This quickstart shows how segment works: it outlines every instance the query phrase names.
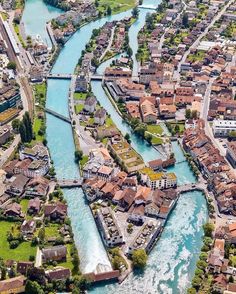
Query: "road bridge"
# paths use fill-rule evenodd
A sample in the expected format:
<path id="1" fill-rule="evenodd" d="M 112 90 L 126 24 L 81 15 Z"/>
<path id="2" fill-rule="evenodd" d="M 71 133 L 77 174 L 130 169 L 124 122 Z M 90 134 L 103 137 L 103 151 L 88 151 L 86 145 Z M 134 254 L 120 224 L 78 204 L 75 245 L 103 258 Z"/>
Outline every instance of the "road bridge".
<path id="1" fill-rule="evenodd" d="M 45 112 L 50 114 L 66 122 L 71 124 L 71 120 L 67 117 L 56 112 L 50 109 L 46 108 L 45 107 Z"/>
<path id="2" fill-rule="evenodd" d="M 204 184 L 200 182 L 196 182 L 198 183 L 183 184 L 185 185 L 178 186 L 176 190 L 177 190 L 177 193 L 182 193 L 196 191 L 206 192 L 206 188 L 205 184 Z"/>
<path id="3" fill-rule="evenodd" d="M 57 182 L 60 187 L 63 188 L 73 188 L 82 187 L 83 179 L 61 179 L 63 180 L 58 180 Z"/>
<path id="4" fill-rule="evenodd" d="M 72 74 L 57 74 L 49 73 L 47 76 L 48 79 L 70 79 L 72 78 Z"/>

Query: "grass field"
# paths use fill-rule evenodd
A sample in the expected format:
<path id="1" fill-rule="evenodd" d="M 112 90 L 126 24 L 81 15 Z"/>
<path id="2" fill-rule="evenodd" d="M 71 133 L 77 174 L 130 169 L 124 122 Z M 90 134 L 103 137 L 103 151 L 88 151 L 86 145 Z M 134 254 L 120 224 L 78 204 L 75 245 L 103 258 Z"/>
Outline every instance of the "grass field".
<path id="1" fill-rule="evenodd" d="M 113 1 L 115 0 L 99 0 L 99 10 L 102 12 L 106 11 L 108 6 L 110 6 L 113 14 L 117 13 L 131 9 L 135 6 L 135 0 L 119 0 Z"/>
<path id="2" fill-rule="evenodd" d="M 25 215 L 27 212 L 29 200 L 27 199 L 23 199 L 23 201 L 22 199 L 20 203 L 22 210 L 22 211 Z"/>
<path id="3" fill-rule="evenodd" d="M 50 224 L 50 226 L 45 227 L 45 234 L 46 238 L 53 237 L 58 237 L 60 236 L 59 232 L 59 228 L 60 229 L 58 225 L 54 224 Z"/>
<path id="4" fill-rule="evenodd" d="M 87 95 L 87 93 L 74 93 L 74 99 L 79 100 L 85 100 Z"/>
<path id="5" fill-rule="evenodd" d="M 36 117 L 34 120 L 33 126 L 33 130 L 35 134 L 35 140 L 38 142 L 42 142 L 44 138 L 44 135 L 39 135 L 38 132 L 40 129 L 42 125 L 42 120 Z"/>
<path id="6" fill-rule="evenodd" d="M 147 131 L 153 134 L 161 135 L 163 132 L 163 130 L 161 126 L 159 125 L 147 125 Z"/>
<path id="7" fill-rule="evenodd" d="M 0 224 L 1 228 L 0 247 L 0 257 L 4 259 L 5 260 L 12 259 L 16 261 L 28 261 L 30 256 L 31 255 L 35 256 L 36 252 L 36 247 L 31 247 L 31 243 L 29 242 L 24 242 L 19 245 L 16 249 L 11 249 L 9 248 L 9 244 L 7 240 L 7 232 L 12 231 L 12 227 L 15 227 L 15 231 L 16 229 L 16 223 L 9 222 L 5 221 L 1 221 Z"/>

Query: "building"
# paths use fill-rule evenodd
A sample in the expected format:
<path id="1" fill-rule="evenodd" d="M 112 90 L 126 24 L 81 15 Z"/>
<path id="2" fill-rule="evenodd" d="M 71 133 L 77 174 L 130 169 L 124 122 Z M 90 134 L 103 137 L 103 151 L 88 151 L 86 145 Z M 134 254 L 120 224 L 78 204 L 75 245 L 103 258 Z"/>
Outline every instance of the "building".
<path id="1" fill-rule="evenodd" d="M 214 120 L 213 123 L 212 127 L 213 133 L 215 137 L 227 137 L 231 131 L 236 131 L 236 121 L 232 120 Z"/>
<path id="2" fill-rule="evenodd" d="M 0 128 L 0 146 L 6 143 L 9 138 L 11 137 L 11 134 L 10 127 L 6 125 L 1 127 Z"/>
<path id="3" fill-rule="evenodd" d="M 236 142 L 231 142 L 227 144 L 227 148 L 226 155 L 227 160 L 229 161 L 233 168 L 236 168 Z"/>
<path id="4" fill-rule="evenodd" d="M 21 226 L 21 231 L 22 235 L 26 238 L 31 238 L 36 229 L 36 224 L 34 220 L 24 220 L 24 221 Z"/>
<path id="5" fill-rule="evenodd" d="M 46 204 L 44 208 L 44 213 L 45 217 L 50 219 L 51 221 L 60 220 L 64 220 L 66 218 L 67 214 L 67 205 L 62 203 L 57 202 L 59 203 L 50 204 Z"/>
<path id="6" fill-rule="evenodd" d="M 17 267 L 16 269 L 17 273 L 19 273 L 23 275 L 26 275 L 29 268 L 32 268 L 34 265 L 34 263 L 29 261 L 20 261 L 17 263 Z"/>
<path id="7" fill-rule="evenodd" d="M 145 222 L 136 236 L 134 240 L 128 249 L 128 254 L 130 255 L 132 254 L 134 250 L 140 249 L 144 249 L 147 253 L 149 253 L 153 247 L 157 239 L 157 238 L 161 231 L 162 226 L 162 222 L 159 220 L 150 220 L 152 221 Z"/>
<path id="8" fill-rule="evenodd" d="M 95 110 L 97 102 L 95 97 L 87 97 L 84 104 L 84 110 L 90 113 L 93 113 Z"/>
<path id="9" fill-rule="evenodd" d="M 65 280 L 69 278 L 70 278 L 71 274 L 70 269 L 62 267 L 58 267 L 54 268 L 45 272 L 47 277 L 50 282 L 57 281 Z"/>
<path id="10" fill-rule="evenodd" d="M 30 179 L 21 174 L 17 175 L 16 175 L 12 182 L 7 185 L 6 193 L 7 193 L 12 196 L 21 196 L 23 194 L 25 187 L 29 180 Z"/>
<path id="11" fill-rule="evenodd" d="M 102 208 L 97 211 L 97 220 L 98 224 L 101 229 L 102 236 L 105 243 L 107 247 L 113 247 L 124 242 L 123 236 L 119 227 L 112 209 L 109 207 L 105 207 L 107 208 Z"/>
<path id="12" fill-rule="evenodd" d="M 157 117 L 157 110 L 155 106 L 150 100 L 146 99 L 140 104 L 140 108 L 143 122 L 148 123 L 156 123 Z"/>
<path id="13" fill-rule="evenodd" d="M 142 175 L 141 175 L 143 182 L 145 182 L 149 188 L 150 187 L 153 190 L 158 189 L 162 189 L 175 188 L 177 185 L 177 178 L 175 174 L 173 173 L 155 172 L 150 168 L 144 168 L 141 172 Z"/>
<path id="14" fill-rule="evenodd" d="M 94 115 L 94 120 L 95 124 L 102 125 L 104 125 L 106 118 L 106 110 L 103 108 L 101 108 L 97 110 Z"/>
<path id="15" fill-rule="evenodd" d="M 88 89 L 88 80 L 86 76 L 81 74 L 82 75 L 77 76 L 76 81 L 75 88 L 75 92 L 79 92 L 86 93 Z"/>
<path id="16" fill-rule="evenodd" d="M 22 274 L 21 276 L 19 276 L 1 281 L 0 282 L 0 293 L 3 294 L 8 294 L 15 293 L 13 294 L 21 293 L 25 292 L 25 288 L 26 276 L 25 278 Z"/>
<path id="17" fill-rule="evenodd" d="M 43 262 L 58 261 L 66 261 L 67 251 L 67 247 L 63 245 L 58 245 L 60 246 L 55 246 L 47 248 L 42 249 L 42 260 Z"/>
<path id="18" fill-rule="evenodd" d="M 0 89 L 0 113 L 10 108 L 16 108 L 20 106 L 22 102 L 21 101 L 21 97 L 19 89 L 11 86 L 6 86 Z"/>

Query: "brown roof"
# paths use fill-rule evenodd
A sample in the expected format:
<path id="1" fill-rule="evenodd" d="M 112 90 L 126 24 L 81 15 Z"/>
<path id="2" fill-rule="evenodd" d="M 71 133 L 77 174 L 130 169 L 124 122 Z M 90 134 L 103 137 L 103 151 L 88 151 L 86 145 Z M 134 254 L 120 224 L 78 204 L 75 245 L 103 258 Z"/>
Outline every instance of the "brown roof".
<path id="1" fill-rule="evenodd" d="M 14 290 L 20 288 L 24 286 L 26 278 L 23 276 L 19 276 L 17 277 L 1 281 L 0 282 L 0 293 L 3 293 L 9 291 L 9 293 L 14 293 Z"/>

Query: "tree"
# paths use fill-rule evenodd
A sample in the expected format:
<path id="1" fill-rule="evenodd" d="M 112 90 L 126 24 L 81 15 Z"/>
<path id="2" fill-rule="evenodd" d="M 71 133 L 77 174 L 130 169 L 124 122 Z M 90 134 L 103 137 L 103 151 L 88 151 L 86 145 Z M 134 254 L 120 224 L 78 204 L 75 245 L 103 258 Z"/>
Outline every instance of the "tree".
<path id="1" fill-rule="evenodd" d="M 80 294 L 81 293 L 79 289 L 80 288 L 75 287 L 72 291 L 72 294 Z"/>
<path id="2" fill-rule="evenodd" d="M 78 162 L 81 161 L 83 157 L 83 151 L 81 150 L 76 150 L 74 154 L 75 155 L 75 159 L 76 163 L 80 163 Z"/>
<path id="3" fill-rule="evenodd" d="M 132 259 L 134 268 L 139 269 L 144 269 L 145 265 L 146 267 L 147 259 L 147 255 L 145 250 L 143 249 L 136 249 L 138 250 L 134 250 L 132 254 Z"/>
<path id="4" fill-rule="evenodd" d="M 182 25 L 185 27 L 183 28 L 188 28 L 189 24 L 188 14 L 186 13 L 184 13 L 182 20 Z"/>
<path id="5" fill-rule="evenodd" d="M 230 131 L 228 136 L 229 138 L 229 140 L 235 140 L 236 138 L 236 131 Z"/>
<path id="6" fill-rule="evenodd" d="M 30 281 L 29 279 L 26 283 L 25 289 L 25 293 L 28 294 L 43 294 L 44 292 L 40 285 L 35 281 Z"/>
<path id="7" fill-rule="evenodd" d="M 124 137 L 128 143 L 132 143 L 131 142 L 130 136 L 127 132 Z"/>
<path id="8" fill-rule="evenodd" d="M 28 141 L 27 140 L 26 130 L 25 126 L 23 122 L 20 122 L 19 131 L 21 139 L 21 140 L 23 143 Z"/>
<path id="9" fill-rule="evenodd" d="M 196 294 L 197 293 L 195 288 L 190 288 L 187 290 L 187 294 Z"/>
<path id="10" fill-rule="evenodd" d="M 203 228 L 205 236 L 210 237 L 212 238 L 212 234 L 214 230 L 214 225 L 211 223 L 207 223 L 203 225 Z"/>
<path id="11" fill-rule="evenodd" d="M 72 262 L 73 264 L 73 271 L 74 273 L 78 273 L 79 269 L 79 265 L 80 263 L 77 251 L 75 252 L 77 253 L 74 253 Z"/>
<path id="12" fill-rule="evenodd" d="M 20 120 L 18 119 L 14 119 L 12 122 L 12 127 L 15 132 L 18 133 L 19 131 L 20 124 Z"/>
<path id="13" fill-rule="evenodd" d="M 162 3 L 160 3 L 157 8 L 157 10 L 160 14 L 161 13 L 164 11 L 164 7 Z"/>
<path id="14" fill-rule="evenodd" d="M 190 109 L 186 109 L 185 112 L 185 117 L 186 119 L 190 119 L 191 117 L 191 110 Z"/>
<path id="15" fill-rule="evenodd" d="M 131 57 L 133 54 L 133 52 L 130 46 L 127 48 L 127 53 L 128 57 Z"/>
<path id="16" fill-rule="evenodd" d="M 139 11 L 137 7 L 134 7 L 132 11 L 132 14 L 133 18 L 137 18 L 139 14 Z"/>
<path id="17" fill-rule="evenodd" d="M 110 6 L 108 6 L 107 9 L 107 15 L 111 15 L 112 14 L 112 10 Z"/>
<path id="18" fill-rule="evenodd" d="M 16 63 L 12 61 L 9 61 L 8 65 L 7 63 L 7 68 L 12 70 L 16 70 Z"/>
<path id="19" fill-rule="evenodd" d="M 234 283 L 234 277 L 231 275 L 230 274 L 228 281 L 230 283 Z"/>
<path id="20" fill-rule="evenodd" d="M 191 114 L 191 116 L 193 119 L 197 119 L 198 117 L 198 115 L 197 110 L 193 110 Z"/>
<path id="21" fill-rule="evenodd" d="M 192 281 L 192 286 L 197 289 L 201 286 L 202 280 L 199 276 L 195 276 Z"/>
<path id="22" fill-rule="evenodd" d="M 147 130 L 147 128 L 146 124 L 145 124 L 142 123 L 138 125 L 134 130 L 135 133 L 139 136 L 143 138 L 144 138 L 146 130 Z"/>
<path id="23" fill-rule="evenodd" d="M 41 243 L 43 243 L 45 238 L 45 228 L 41 228 L 38 233 L 38 237 Z"/>
<path id="24" fill-rule="evenodd" d="M 176 132 L 174 133 L 179 133 L 180 129 L 180 128 L 178 124 L 176 124 L 175 127 L 174 131 Z"/>
<path id="25" fill-rule="evenodd" d="M 152 135 L 151 134 L 147 134 L 146 137 L 147 142 L 150 144 L 152 143 Z"/>

